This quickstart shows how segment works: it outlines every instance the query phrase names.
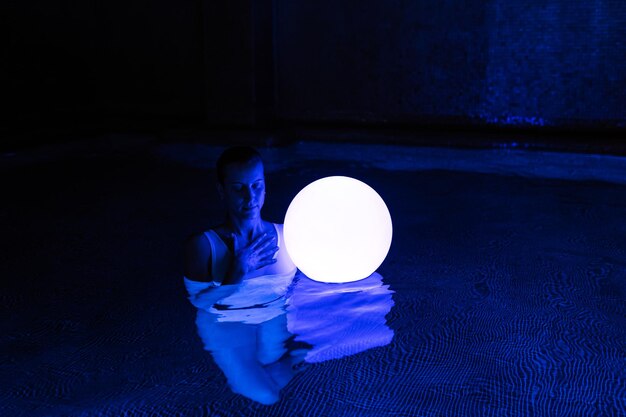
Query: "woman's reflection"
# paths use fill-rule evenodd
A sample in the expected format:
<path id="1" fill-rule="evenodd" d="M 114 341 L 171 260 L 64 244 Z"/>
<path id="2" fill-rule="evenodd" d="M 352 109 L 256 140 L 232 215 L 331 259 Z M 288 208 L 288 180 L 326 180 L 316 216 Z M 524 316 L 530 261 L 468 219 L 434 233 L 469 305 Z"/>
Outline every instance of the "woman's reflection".
<path id="1" fill-rule="evenodd" d="M 210 351 L 216 363 L 223 371 L 232 390 L 263 404 L 271 404 L 279 400 L 279 392 L 305 365 L 340 358 L 389 344 L 393 337 L 393 331 L 388 327 L 385 317 L 393 306 L 392 292 L 377 273 L 361 281 L 342 284 L 326 284 L 311 280 L 299 272 L 292 284 L 287 280 L 279 281 L 269 277 L 259 277 L 241 284 L 215 287 L 207 291 L 198 283 L 186 281 L 190 300 L 197 308 L 197 329 L 206 350 Z"/>
<path id="2" fill-rule="evenodd" d="M 288 330 L 285 305 L 288 280 L 279 281 L 270 276 L 256 278 L 238 285 L 225 285 L 204 291 L 202 286 L 186 281 L 190 300 L 197 308 L 196 324 L 205 349 L 210 351 L 215 361 L 226 377 L 229 385 L 233 391 L 263 404 L 271 404 L 279 400 L 279 392 L 302 367 L 303 358 L 309 346 L 303 343 L 296 343 Z"/>

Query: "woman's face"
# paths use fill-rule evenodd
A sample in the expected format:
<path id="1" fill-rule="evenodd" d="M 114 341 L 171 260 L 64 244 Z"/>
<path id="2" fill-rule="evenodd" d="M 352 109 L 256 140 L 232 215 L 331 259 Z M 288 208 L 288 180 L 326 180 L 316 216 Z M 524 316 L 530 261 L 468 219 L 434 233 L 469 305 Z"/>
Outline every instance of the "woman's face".
<path id="1" fill-rule="evenodd" d="M 224 184 L 218 184 L 218 189 L 224 201 L 229 215 L 242 219 L 251 219 L 256 217 L 260 217 L 261 208 L 263 207 L 265 194 L 265 182 L 263 165 L 261 161 L 253 161 L 245 164 L 231 164 L 226 166 L 224 170 Z"/>

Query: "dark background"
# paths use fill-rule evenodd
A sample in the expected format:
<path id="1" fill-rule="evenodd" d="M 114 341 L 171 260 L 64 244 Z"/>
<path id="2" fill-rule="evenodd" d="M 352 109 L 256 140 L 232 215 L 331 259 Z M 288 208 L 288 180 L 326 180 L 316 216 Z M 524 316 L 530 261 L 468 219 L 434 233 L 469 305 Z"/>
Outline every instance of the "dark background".
<path id="1" fill-rule="evenodd" d="M 263 408 L 232 392 L 197 334 L 194 309 L 183 286 L 183 241 L 192 233 L 213 228 L 222 218 L 213 167 L 224 143 L 278 144 L 309 138 L 465 146 L 528 145 L 574 150 L 626 153 L 626 0 L 371 1 L 285 0 L 1 0 L 0 5 L 0 193 L 0 415 L 16 417 L 154 415 L 334 415 L 459 415 L 466 416 L 625 415 L 626 269 L 626 157 L 548 152 L 467 152 L 458 150 L 306 142 L 261 148 L 269 180 L 265 219 L 281 223 L 289 202 L 308 182 L 329 174 L 360 178 L 381 193 L 394 219 L 394 244 L 379 271 L 394 292 L 395 307 L 387 319 L 396 336 L 389 347 L 318 365 L 295 378 L 275 408 Z"/>
<path id="2" fill-rule="evenodd" d="M 161 131 L 165 129 L 280 129 L 289 126 L 391 128 L 405 129 L 526 130 L 569 134 L 584 131 L 587 141 L 622 140 L 626 125 L 626 3 L 620 0 L 574 2 L 563 0 L 424 1 L 378 0 L 344 1 L 246 0 L 214 1 L 205 0 L 11 1 L 2 6 L 2 26 L 6 29 L 0 69 L 3 79 L 2 146 L 8 148 L 110 131 Z"/>

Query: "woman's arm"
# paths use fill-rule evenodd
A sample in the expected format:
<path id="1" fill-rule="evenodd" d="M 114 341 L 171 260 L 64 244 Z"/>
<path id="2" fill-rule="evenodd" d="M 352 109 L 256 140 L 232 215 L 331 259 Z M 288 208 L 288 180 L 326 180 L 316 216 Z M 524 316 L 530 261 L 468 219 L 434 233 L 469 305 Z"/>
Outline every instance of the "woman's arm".
<path id="1" fill-rule="evenodd" d="M 209 282 L 213 280 L 211 276 L 211 249 L 210 244 L 204 233 L 197 233 L 192 235 L 185 241 L 184 248 L 184 273 L 187 278 L 194 281 Z"/>

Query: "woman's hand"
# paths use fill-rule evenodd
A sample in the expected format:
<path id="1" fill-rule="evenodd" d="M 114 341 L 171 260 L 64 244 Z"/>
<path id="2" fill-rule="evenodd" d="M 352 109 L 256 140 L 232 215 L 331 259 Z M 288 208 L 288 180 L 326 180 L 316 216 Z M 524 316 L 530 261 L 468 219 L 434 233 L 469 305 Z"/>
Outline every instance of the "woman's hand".
<path id="1" fill-rule="evenodd" d="M 236 234 L 231 234 L 233 245 L 233 257 L 231 271 L 233 276 L 238 280 L 243 278 L 248 274 L 276 262 L 274 256 L 279 249 L 276 244 L 276 238 L 265 233 L 252 240 L 246 247 L 240 247 Z"/>

